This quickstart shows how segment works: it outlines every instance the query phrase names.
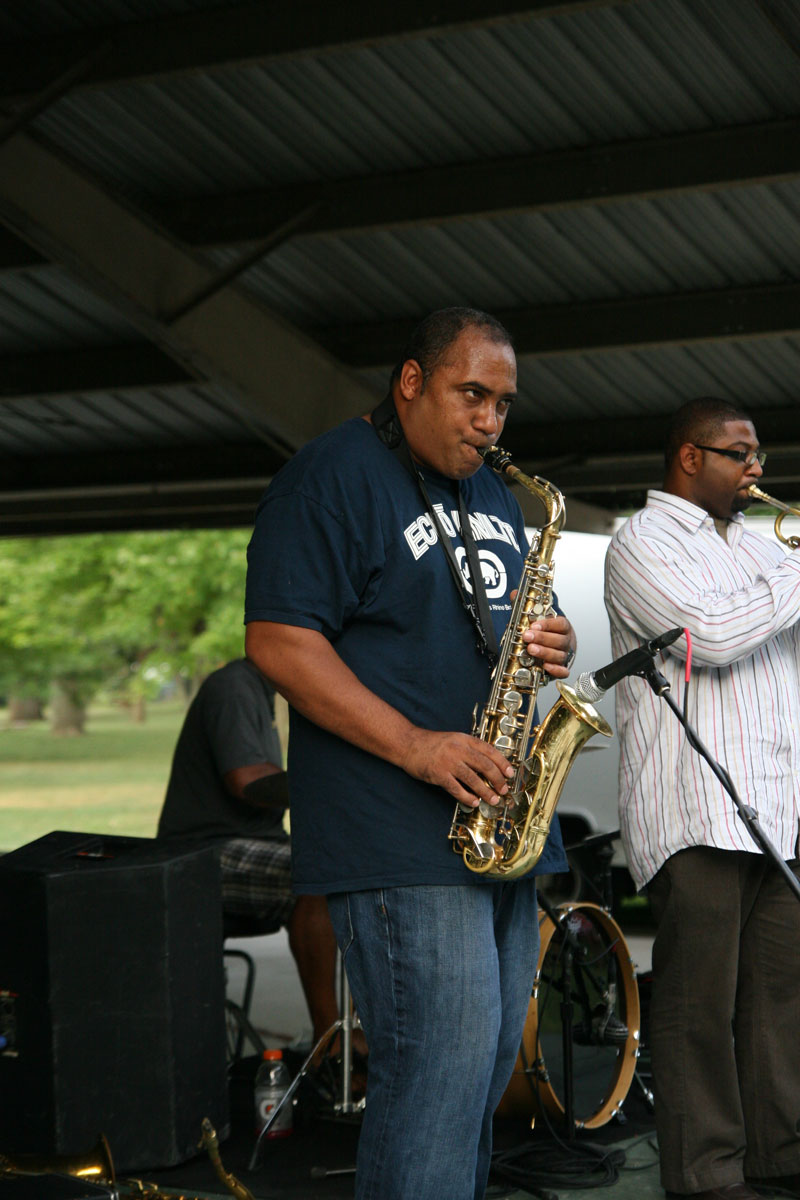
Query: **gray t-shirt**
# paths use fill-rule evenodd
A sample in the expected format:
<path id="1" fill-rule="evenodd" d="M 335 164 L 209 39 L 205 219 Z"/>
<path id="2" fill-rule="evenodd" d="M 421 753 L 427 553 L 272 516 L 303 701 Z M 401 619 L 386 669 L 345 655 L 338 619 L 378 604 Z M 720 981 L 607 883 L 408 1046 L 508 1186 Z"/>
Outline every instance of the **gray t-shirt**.
<path id="1" fill-rule="evenodd" d="M 282 835 L 282 814 L 279 810 L 254 807 L 232 796 L 224 786 L 223 777 L 229 770 L 264 762 L 282 764 L 281 749 L 274 723 L 274 693 L 259 671 L 246 658 L 228 663 L 208 676 L 189 707 L 175 748 L 170 777 L 158 827 L 158 837 L 204 840 L 238 837 L 273 837 Z"/>

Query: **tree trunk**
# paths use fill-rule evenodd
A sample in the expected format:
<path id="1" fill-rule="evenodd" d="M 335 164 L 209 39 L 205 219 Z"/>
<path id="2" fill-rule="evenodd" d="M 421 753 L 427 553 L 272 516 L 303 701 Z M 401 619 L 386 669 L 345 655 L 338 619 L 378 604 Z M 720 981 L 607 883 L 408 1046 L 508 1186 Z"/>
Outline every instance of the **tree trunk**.
<path id="1" fill-rule="evenodd" d="M 39 698 L 10 694 L 8 698 L 7 709 L 7 719 L 10 726 L 24 725 L 31 721 L 42 720 L 44 716 L 42 703 Z"/>
<path id="2" fill-rule="evenodd" d="M 84 733 L 86 710 L 78 688 L 68 680 L 58 680 L 53 682 L 50 712 L 50 727 L 53 734 L 64 736 L 76 736 Z"/>

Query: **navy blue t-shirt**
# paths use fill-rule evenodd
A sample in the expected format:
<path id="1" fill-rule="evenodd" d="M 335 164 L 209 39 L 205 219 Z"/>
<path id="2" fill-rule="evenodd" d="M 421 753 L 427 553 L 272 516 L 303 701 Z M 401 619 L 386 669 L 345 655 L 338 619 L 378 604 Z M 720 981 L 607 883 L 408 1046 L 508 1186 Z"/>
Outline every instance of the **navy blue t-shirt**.
<path id="1" fill-rule="evenodd" d="M 419 727 L 470 732 L 474 706 L 484 704 L 491 688 L 489 663 L 477 648 L 474 626 L 465 611 L 417 483 L 364 419 L 356 417 L 308 444 L 278 473 L 261 501 L 249 549 L 245 621 L 264 620 L 319 630 L 363 683 Z M 294 884 L 299 892 L 322 893 L 390 886 L 481 882 L 466 866 L 447 836 L 456 802 L 444 790 L 411 778 L 403 770 L 321 729 L 292 709 L 288 762 Z M 460 484 L 483 568 L 488 600 L 499 642 L 511 611 L 510 592 L 518 586 L 527 545 L 520 506 L 499 477 L 485 466 Z M 425 483 L 461 567 L 466 555 L 459 530 L 457 483 L 426 469 Z M 536 873 L 567 869 L 556 821 Z"/>

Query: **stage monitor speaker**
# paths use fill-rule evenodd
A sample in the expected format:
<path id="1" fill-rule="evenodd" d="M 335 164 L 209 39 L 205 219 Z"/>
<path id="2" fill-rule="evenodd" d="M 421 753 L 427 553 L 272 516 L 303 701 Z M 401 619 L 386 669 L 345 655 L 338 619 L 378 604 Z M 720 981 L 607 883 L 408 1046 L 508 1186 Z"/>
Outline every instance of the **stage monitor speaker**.
<path id="1" fill-rule="evenodd" d="M 116 1188 L 83 1181 L 67 1175 L 55 1174 L 11 1174 L 0 1174 L 0 1200 L 117 1200 L 118 1192 Z"/>
<path id="2" fill-rule="evenodd" d="M 0 961 L 0 1153 L 81 1154 L 105 1133 L 118 1171 L 166 1166 L 185 1161 L 197 1152 L 203 1117 L 209 1117 L 223 1138 L 228 1130 L 221 908 L 218 858 L 213 848 L 167 848 L 157 840 L 57 831 L 0 858 L 0 911 L 2 918 Z"/>

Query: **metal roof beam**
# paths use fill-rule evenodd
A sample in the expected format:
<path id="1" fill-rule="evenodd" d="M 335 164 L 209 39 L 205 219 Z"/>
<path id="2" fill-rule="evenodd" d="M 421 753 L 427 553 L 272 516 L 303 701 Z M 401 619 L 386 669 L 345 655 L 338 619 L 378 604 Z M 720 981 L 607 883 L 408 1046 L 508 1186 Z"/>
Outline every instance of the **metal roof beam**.
<path id="1" fill-rule="evenodd" d="M 206 70 L 237 64 L 265 62 L 275 58 L 378 43 L 387 40 L 522 18 L 546 17 L 632 2 L 628 0 L 439 0 L 435 6 L 419 4 L 419 0 L 394 0 L 392 5 L 353 0 L 344 5 L 331 4 L 329 0 L 302 0 L 291 5 L 272 3 L 249 3 L 56 36 L 21 39 L 0 47 L 0 75 L 3 97 L 0 102 L 13 102 L 44 89 L 71 65 L 99 52 L 100 56 L 80 82 L 81 87 L 189 71 Z"/>
<path id="2" fill-rule="evenodd" d="M 375 396 L 357 377 L 304 334 L 237 287 L 122 202 L 54 150 L 24 133 L 15 133 L 0 145 L 0 222 L 111 301 L 138 328 L 190 374 L 205 379 L 239 400 L 240 416 L 251 423 L 255 436 L 281 445 L 287 453 L 340 420 L 372 406 Z"/>
<path id="3" fill-rule="evenodd" d="M 203 490 L 178 494 L 139 494 L 110 496 L 104 493 L 74 498 L 4 502 L 0 515 L 0 537 L 31 537 L 94 532 L 116 532 L 129 530 L 252 527 L 259 492 L 242 493 L 238 488 L 228 492 Z"/>
<path id="4" fill-rule="evenodd" d="M 5 485 L 0 495 L 0 537 L 131 529 L 251 527 L 257 503 L 268 479 L 280 463 L 265 473 L 265 462 L 252 463 L 253 446 L 226 447 L 224 457 L 234 466 L 241 451 L 257 469 L 251 477 L 240 477 L 220 471 L 216 447 L 192 452 L 178 464 L 189 469 L 190 478 L 184 483 L 170 477 L 160 464 L 167 451 L 152 456 L 112 454 L 117 473 L 115 480 L 103 456 L 82 455 L 80 478 L 76 463 L 57 456 L 44 460 L 0 460 L 0 475 Z M 661 486 L 662 460 L 657 452 L 621 454 L 613 450 L 587 458 L 534 458 L 532 467 L 552 480 L 567 496 L 568 528 L 584 528 L 585 517 L 575 499 L 602 506 L 610 512 L 639 507 L 648 488 Z M 792 447 L 775 448 L 764 484 L 770 494 L 794 504 L 800 495 L 800 443 Z M 192 456 L 200 467 L 205 456 L 209 472 L 191 476 Z M 556 425 L 539 427 L 548 442 L 555 436 Z M 515 454 L 516 463 L 526 468 L 523 458 Z M 37 473 L 34 480 L 25 468 L 30 467 Z M 530 518 L 533 524 L 539 518 L 534 509 Z M 504 445 L 513 446 L 512 438 L 504 438 Z"/>
<path id="5" fill-rule="evenodd" d="M 605 418 L 592 420 L 536 422 L 509 425 L 506 429 L 503 440 L 516 459 L 530 463 L 586 461 L 593 458 L 625 458 L 630 462 L 633 458 L 654 455 L 662 462 L 665 439 L 671 412 L 657 416 L 634 418 Z M 786 455 L 796 459 L 800 445 L 800 393 L 795 401 L 784 407 L 754 408 L 750 410 L 762 446 L 768 452 L 770 473 Z"/>
<path id="6" fill-rule="evenodd" d="M 574 422 L 562 421 L 507 427 L 502 442 L 521 469 L 551 479 L 561 490 L 588 498 L 594 496 L 597 502 L 613 509 L 642 503 L 641 494 L 649 488 L 660 487 L 663 479 L 663 450 L 671 413 L 653 417 L 604 419 Z M 785 500 L 800 494 L 800 402 L 799 398 L 792 405 L 750 410 L 762 446 L 768 453 L 764 486 L 768 493 Z"/>
<path id="7" fill-rule="evenodd" d="M 139 529 L 251 527 L 258 501 L 271 476 L 283 465 L 284 457 L 255 442 L 186 447 L 181 446 L 84 454 L 40 455 L 0 459 L 0 536 L 30 536 Z"/>
<path id="8" fill-rule="evenodd" d="M 413 223 L 433 224 L 466 217 L 495 216 L 516 211 L 544 211 L 687 191 L 769 182 L 800 175 L 800 119 L 788 119 L 679 135 L 505 159 L 483 161 L 314 184 L 303 183 L 263 191 L 168 201 L 154 209 L 156 217 L 187 244 L 207 247 L 266 239 L 282 230 L 301 235 L 395 227 Z M 28 245 L 8 231 L 0 229 L 0 271 L 36 266 L 45 260 Z"/>
<path id="9" fill-rule="evenodd" d="M 538 211 L 749 183 L 771 182 L 800 175 L 800 119 L 791 119 L 571 150 L 445 166 L 316 184 L 298 184 L 265 191 L 172 201 L 158 207 L 158 216 L 187 243 L 207 246 L 262 239 L 284 226 L 297 214 L 300 220 L 292 232 L 303 235 L 358 229 L 387 228 L 410 223 L 438 223 L 465 217 L 495 216 L 516 211 Z"/>
<path id="10" fill-rule="evenodd" d="M 47 260 L 27 243 L 6 229 L 0 227 L 0 272 L 24 269 L 44 264 Z"/>
<path id="11" fill-rule="evenodd" d="M 2 370 L 0 374 L 0 401 L 35 396 L 54 396 L 97 391 L 105 392 L 135 388 L 161 387 L 188 382 L 193 378 L 183 367 L 157 347 L 147 341 L 130 345 L 50 351 L 33 354 L 7 354 L 2 356 Z"/>
<path id="12" fill-rule="evenodd" d="M 790 334 L 800 332 L 800 284 L 774 284 L 761 286 L 638 297 L 633 296 L 620 300 L 582 303 L 534 308 L 499 315 L 517 335 L 520 354 L 545 355 L 590 350 L 633 348 L 642 346 L 683 345 L 701 341 L 724 341 Z"/>
<path id="13" fill-rule="evenodd" d="M 493 312 L 513 334 L 518 357 L 554 355 L 647 346 L 680 345 L 700 341 L 735 340 L 800 333 L 800 284 L 775 284 L 771 285 L 652 296 L 632 296 L 624 299 L 541 306 Z M 362 369 L 393 365 L 399 347 L 403 346 L 416 321 L 410 320 L 314 329 L 314 336 L 340 359 Z"/>
<path id="14" fill-rule="evenodd" d="M 578 463 L 552 470 L 547 476 L 564 492 L 572 491 L 583 496 L 595 494 L 605 497 L 616 492 L 626 492 L 661 487 L 663 479 L 663 462 L 658 459 L 649 462 L 640 458 L 633 460 L 599 461 L 588 464 Z M 762 481 L 766 492 L 780 500 L 800 496 L 800 453 L 795 452 L 790 459 L 785 459 L 782 467 L 776 466 L 776 474 L 770 474 Z M 598 502 L 608 506 L 607 498 Z"/>
<path id="15" fill-rule="evenodd" d="M 0 459 L 0 476 L 5 490 L 71 489 L 85 487 L 180 487 L 187 483 L 213 487 L 238 480 L 263 486 L 282 464 L 282 457 L 257 443 L 250 441 L 123 451 L 53 455 Z M 661 466 L 665 436 L 671 413 L 651 417 L 532 422 L 508 426 L 502 440 L 519 464 L 547 467 L 554 472 L 575 468 L 591 474 L 600 462 L 617 464 L 649 459 Z M 769 454 L 767 475 L 784 479 L 795 466 L 800 476 L 800 398 L 786 406 L 751 410 L 762 446 Z"/>
<path id="16" fill-rule="evenodd" d="M 66 495 L 85 488 L 128 488 L 140 491 L 156 488 L 162 491 L 191 484 L 212 490 L 221 483 L 227 485 L 239 480 L 263 488 L 271 477 L 283 464 L 283 457 L 256 442 L 216 443 L 206 445 L 192 446 L 172 446 L 92 453 L 39 454 L 0 459 L 0 506 L 12 495 L 56 490 Z"/>
<path id="17" fill-rule="evenodd" d="M 800 285 L 776 285 L 770 288 L 727 289 L 717 292 L 543 307 L 498 314 L 514 334 L 519 356 L 537 356 L 705 340 L 747 338 L 794 333 L 800 329 Z M 128 345 L 3 356 L 3 371 L 0 377 L 0 399 L 165 386 L 190 382 L 193 377 L 187 369 L 150 342 Z M 414 322 L 393 322 L 386 325 L 319 330 L 318 337 L 345 360 L 356 366 L 385 366 L 393 363 Z M 580 423 L 578 437 L 593 425 Z M 593 431 L 586 444 L 588 448 L 595 442 Z M 638 432 L 632 445 L 642 444 Z"/>

